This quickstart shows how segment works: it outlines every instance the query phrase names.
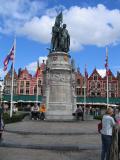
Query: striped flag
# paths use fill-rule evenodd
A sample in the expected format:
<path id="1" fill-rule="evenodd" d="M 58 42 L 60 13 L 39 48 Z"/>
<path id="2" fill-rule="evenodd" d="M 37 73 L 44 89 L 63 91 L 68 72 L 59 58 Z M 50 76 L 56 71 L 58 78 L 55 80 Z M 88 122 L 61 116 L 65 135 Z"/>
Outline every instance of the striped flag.
<path id="1" fill-rule="evenodd" d="M 105 65 L 106 71 L 106 75 L 109 76 L 110 70 L 109 72 L 108 59 L 108 48 L 106 46 L 106 54 Z"/>
<path id="2" fill-rule="evenodd" d="M 15 47 L 15 43 L 14 43 L 10 51 L 10 52 L 6 57 L 3 63 L 4 63 L 4 67 L 3 70 L 6 71 L 10 60 L 13 61 L 14 59 Z"/>
<path id="3" fill-rule="evenodd" d="M 85 73 L 85 78 L 88 78 L 88 74 L 87 69 L 85 64 L 85 71 L 84 75 Z"/>
<path id="4" fill-rule="evenodd" d="M 38 77 L 38 75 L 39 75 L 41 71 L 39 63 L 39 59 L 37 62 L 37 68 L 35 76 Z"/>

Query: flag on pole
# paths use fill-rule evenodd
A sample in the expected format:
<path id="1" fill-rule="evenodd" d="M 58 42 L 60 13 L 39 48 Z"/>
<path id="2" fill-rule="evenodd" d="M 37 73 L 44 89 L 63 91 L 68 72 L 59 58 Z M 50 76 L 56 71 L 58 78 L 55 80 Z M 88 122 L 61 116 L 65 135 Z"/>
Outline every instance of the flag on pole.
<path id="1" fill-rule="evenodd" d="M 36 75 L 35 75 L 37 78 L 40 73 L 42 71 L 40 70 L 39 59 L 37 62 L 37 66 Z"/>
<path id="2" fill-rule="evenodd" d="M 85 78 L 88 78 L 88 74 L 87 69 L 85 64 L 85 71 L 84 75 L 85 73 Z"/>
<path id="3" fill-rule="evenodd" d="M 110 73 L 108 63 L 108 48 L 106 46 L 106 55 L 105 64 L 106 72 L 106 76 L 109 76 Z"/>
<path id="4" fill-rule="evenodd" d="M 4 63 L 4 69 L 2 70 L 6 71 L 10 60 L 13 61 L 14 59 L 15 45 L 15 43 L 14 43 L 10 51 L 10 52 L 6 57 L 3 63 Z"/>
<path id="5" fill-rule="evenodd" d="M 6 57 L 4 61 L 4 71 L 6 71 L 10 60 L 11 62 L 12 60 L 11 71 L 11 94 L 10 109 L 10 119 L 12 117 L 13 105 L 13 93 L 14 79 L 14 66 L 15 58 L 16 44 L 16 39 L 15 37 L 14 42 L 11 49 L 9 53 Z"/>

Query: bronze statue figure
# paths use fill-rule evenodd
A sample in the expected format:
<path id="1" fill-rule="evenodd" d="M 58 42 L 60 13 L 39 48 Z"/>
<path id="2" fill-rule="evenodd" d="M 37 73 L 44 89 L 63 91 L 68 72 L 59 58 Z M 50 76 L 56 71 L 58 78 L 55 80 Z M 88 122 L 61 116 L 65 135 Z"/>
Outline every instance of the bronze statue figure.
<path id="1" fill-rule="evenodd" d="M 61 51 L 68 52 L 69 51 L 70 41 L 70 37 L 67 29 L 66 28 L 66 24 L 63 24 L 63 26 L 61 30 L 60 29 L 59 37 L 60 35 L 59 39 L 59 43 Z"/>
<path id="2" fill-rule="evenodd" d="M 62 24 L 63 18 L 62 13 L 62 11 L 56 18 L 54 26 L 52 28 L 52 34 L 51 45 L 51 49 L 49 49 L 53 52 L 54 51 L 60 51 L 67 52 L 69 51 L 70 43 L 70 36 L 67 29 L 66 28 L 66 24 L 63 24 L 63 27 Z"/>

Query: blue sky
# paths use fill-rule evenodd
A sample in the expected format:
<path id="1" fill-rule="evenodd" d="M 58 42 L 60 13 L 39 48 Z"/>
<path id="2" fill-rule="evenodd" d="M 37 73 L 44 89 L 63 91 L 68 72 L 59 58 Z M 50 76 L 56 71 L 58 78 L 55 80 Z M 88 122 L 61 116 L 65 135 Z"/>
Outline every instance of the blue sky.
<path id="1" fill-rule="evenodd" d="M 81 72 L 83 73 L 85 64 L 87 64 L 87 68 L 89 75 L 90 75 L 95 67 L 100 71 L 102 75 L 106 72 L 104 66 L 105 62 L 105 58 L 106 46 L 108 47 L 109 61 L 109 66 L 112 71 L 115 75 L 120 69 L 120 30 L 120 0 L 14 0 L 14 4 L 12 0 L 0 0 L 0 77 L 4 77 L 5 73 L 3 71 L 3 62 L 10 49 L 12 46 L 14 38 L 14 35 L 16 35 L 17 44 L 16 48 L 15 67 L 17 71 L 19 67 L 23 68 L 27 67 L 30 72 L 34 73 L 36 67 L 36 63 L 38 59 L 42 62 L 42 59 L 46 59 L 49 51 L 45 48 L 49 48 L 50 44 L 51 34 L 51 29 L 54 24 L 55 17 L 59 11 L 63 10 L 63 21 L 67 24 L 67 28 L 70 34 L 71 38 L 71 47 L 70 54 L 75 61 L 76 67 L 80 66 L 79 67 Z M 8 69 L 8 71 L 10 67 L 10 63 Z"/>

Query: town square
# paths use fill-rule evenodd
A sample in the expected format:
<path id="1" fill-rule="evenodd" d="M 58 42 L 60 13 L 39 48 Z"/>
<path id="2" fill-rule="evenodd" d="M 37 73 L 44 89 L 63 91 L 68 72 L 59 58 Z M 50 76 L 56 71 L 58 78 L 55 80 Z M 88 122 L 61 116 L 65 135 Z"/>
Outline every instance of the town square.
<path id="1" fill-rule="evenodd" d="M 50 160 L 54 159 L 59 160 L 120 160 L 120 67 L 119 63 L 120 37 L 120 26 L 119 22 L 120 16 L 120 1 L 106 0 L 97 1 L 89 0 L 68 0 L 14 0 L 14 2 L 11 0 L 0 0 L 0 31 L 1 51 L 0 58 L 1 62 L 0 69 L 0 160 L 36 160 L 41 159 Z"/>

